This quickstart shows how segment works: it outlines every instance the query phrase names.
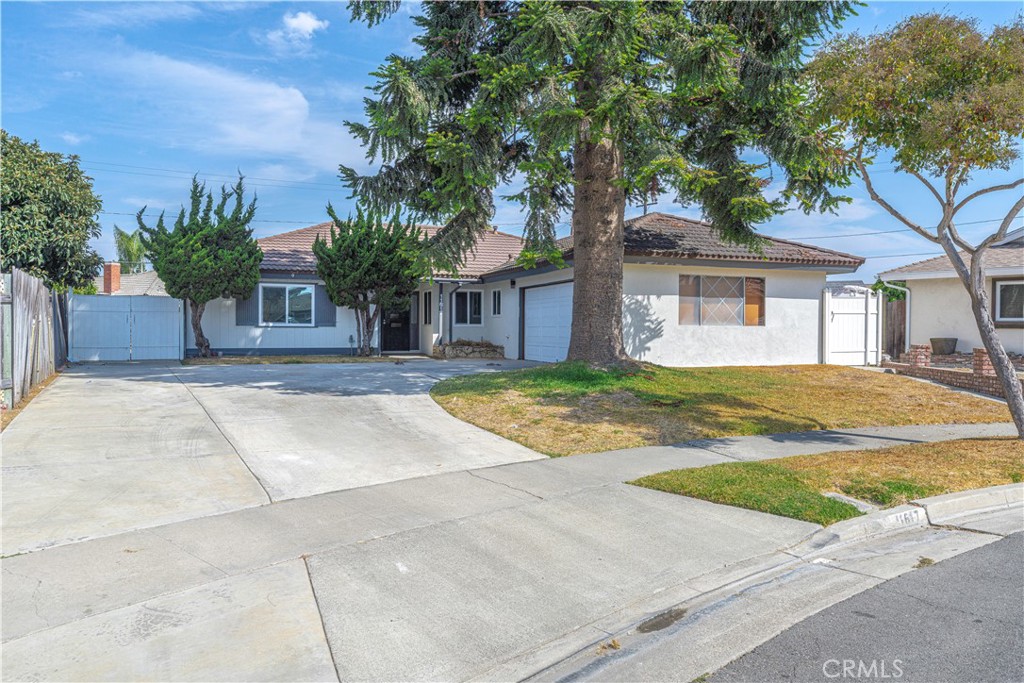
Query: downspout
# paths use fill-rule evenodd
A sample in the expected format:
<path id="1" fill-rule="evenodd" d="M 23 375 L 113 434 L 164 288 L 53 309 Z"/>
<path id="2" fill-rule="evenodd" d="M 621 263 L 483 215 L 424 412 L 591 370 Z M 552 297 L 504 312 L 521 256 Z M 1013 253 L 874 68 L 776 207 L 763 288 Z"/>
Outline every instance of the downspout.
<path id="1" fill-rule="evenodd" d="M 452 341 L 453 331 L 453 325 L 454 315 L 450 315 L 448 319 L 448 338 L 449 342 Z M 453 302 L 455 293 L 461 289 L 464 283 L 458 282 L 455 287 L 449 294 L 449 299 Z"/>
<path id="2" fill-rule="evenodd" d="M 910 289 L 904 286 L 894 284 L 888 281 L 882 280 L 885 286 L 901 291 L 905 293 L 906 306 L 905 315 L 905 329 L 904 352 L 909 352 L 911 341 L 910 333 L 911 331 L 911 293 Z"/>
<path id="3" fill-rule="evenodd" d="M 444 313 L 445 309 L 444 300 L 444 282 L 439 282 L 438 299 L 437 304 L 438 308 L 437 323 L 438 336 L 436 345 L 441 346 L 444 342 Z"/>

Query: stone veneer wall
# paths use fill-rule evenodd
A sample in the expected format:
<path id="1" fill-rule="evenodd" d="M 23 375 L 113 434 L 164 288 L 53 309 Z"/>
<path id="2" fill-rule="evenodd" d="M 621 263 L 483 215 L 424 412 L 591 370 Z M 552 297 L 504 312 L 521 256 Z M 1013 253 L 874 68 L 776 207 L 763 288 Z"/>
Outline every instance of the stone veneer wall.
<path id="1" fill-rule="evenodd" d="M 490 359 L 504 359 L 504 347 L 499 345 L 475 345 L 446 344 L 442 345 L 434 345 L 432 352 L 433 356 L 438 358 L 453 359 L 473 358 Z"/>

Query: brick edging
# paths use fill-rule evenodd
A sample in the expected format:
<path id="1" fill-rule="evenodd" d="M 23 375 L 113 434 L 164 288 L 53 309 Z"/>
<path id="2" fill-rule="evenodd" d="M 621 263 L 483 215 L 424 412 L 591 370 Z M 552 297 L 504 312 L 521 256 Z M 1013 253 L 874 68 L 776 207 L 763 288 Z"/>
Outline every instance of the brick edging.
<path id="1" fill-rule="evenodd" d="M 890 361 L 883 361 L 882 367 L 893 369 L 897 374 L 931 380 L 944 384 L 1001 398 L 1005 396 L 1000 380 L 997 376 L 977 374 L 968 369 L 958 369 L 918 366 Z"/>

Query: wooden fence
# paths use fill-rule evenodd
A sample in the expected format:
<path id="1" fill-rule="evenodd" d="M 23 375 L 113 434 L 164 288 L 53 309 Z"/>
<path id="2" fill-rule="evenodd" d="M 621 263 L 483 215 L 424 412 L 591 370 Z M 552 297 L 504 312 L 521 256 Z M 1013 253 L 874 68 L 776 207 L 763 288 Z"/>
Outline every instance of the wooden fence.
<path id="1" fill-rule="evenodd" d="M 885 318 L 883 332 L 883 351 L 893 359 L 897 359 L 904 353 L 906 341 L 905 335 L 906 331 L 906 301 L 901 299 L 896 301 L 886 301 L 885 308 Z"/>
<path id="2" fill-rule="evenodd" d="M 0 364 L 4 406 L 13 407 L 36 385 L 46 379 L 67 363 L 67 295 L 52 293 L 41 280 L 14 268 L 10 274 L 4 274 L 0 294 L 0 336 L 2 340 Z"/>

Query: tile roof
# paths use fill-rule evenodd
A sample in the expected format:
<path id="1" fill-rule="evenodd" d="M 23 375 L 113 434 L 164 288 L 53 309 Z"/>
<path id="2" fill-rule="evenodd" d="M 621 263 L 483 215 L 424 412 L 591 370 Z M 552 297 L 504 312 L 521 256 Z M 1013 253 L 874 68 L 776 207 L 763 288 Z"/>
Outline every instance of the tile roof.
<path id="1" fill-rule="evenodd" d="M 316 260 L 311 246 L 318 235 L 327 237 L 333 223 L 327 222 L 263 238 L 258 241 L 265 255 L 260 268 L 264 270 L 316 273 Z M 458 277 L 476 277 L 518 256 L 524 245 L 522 238 L 495 230 L 483 234 L 473 249 L 466 256 L 465 263 L 459 270 Z M 420 225 L 421 229 L 429 236 L 436 234 L 440 226 Z M 435 276 L 446 276 L 437 272 Z"/>
<path id="2" fill-rule="evenodd" d="M 133 295 L 168 296 L 162 281 L 153 270 L 140 273 L 126 273 L 120 275 L 120 289 L 112 295 Z M 103 293 L 103 275 L 93 278 L 98 293 Z"/>
<path id="3" fill-rule="evenodd" d="M 985 253 L 984 262 L 985 269 L 1008 268 L 1018 268 L 1024 274 L 1024 241 L 1019 239 L 1012 242 L 990 247 Z M 884 279 L 897 279 L 901 276 L 929 273 L 948 273 L 950 277 L 956 277 L 955 272 L 949 259 L 946 255 L 942 255 L 903 266 L 878 274 Z M 965 262 L 969 267 L 971 259 L 969 255 L 960 252 Z"/>
<path id="4" fill-rule="evenodd" d="M 864 258 L 828 249 L 765 236 L 762 252 L 753 251 L 745 245 L 734 244 L 724 241 L 710 223 L 662 213 L 651 213 L 625 221 L 624 248 L 627 256 L 650 256 L 679 259 L 742 261 L 765 263 L 803 264 L 821 266 L 858 267 L 864 262 Z M 570 258 L 574 239 L 570 236 L 557 240 L 556 244 L 566 258 Z M 514 261 L 510 261 L 495 269 L 491 273 L 516 269 Z"/>

